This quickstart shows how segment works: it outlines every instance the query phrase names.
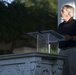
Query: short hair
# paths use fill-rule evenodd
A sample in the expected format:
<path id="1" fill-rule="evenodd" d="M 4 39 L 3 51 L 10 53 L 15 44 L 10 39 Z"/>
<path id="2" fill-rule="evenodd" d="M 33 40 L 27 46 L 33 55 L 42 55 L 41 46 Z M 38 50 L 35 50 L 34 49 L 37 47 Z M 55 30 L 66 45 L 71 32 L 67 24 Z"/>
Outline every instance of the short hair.
<path id="1" fill-rule="evenodd" d="M 75 16 L 74 15 L 74 7 L 70 5 L 63 5 L 62 8 L 66 8 L 66 9 L 70 14 L 71 17 Z"/>

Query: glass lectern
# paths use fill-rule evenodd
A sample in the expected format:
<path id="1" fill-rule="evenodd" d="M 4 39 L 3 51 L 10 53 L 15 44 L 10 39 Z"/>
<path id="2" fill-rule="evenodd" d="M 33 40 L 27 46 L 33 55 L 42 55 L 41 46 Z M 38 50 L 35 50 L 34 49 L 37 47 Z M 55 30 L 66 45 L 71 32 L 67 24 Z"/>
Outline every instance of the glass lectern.
<path id="1" fill-rule="evenodd" d="M 39 52 L 52 53 L 58 53 L 58 42 L 64 40 L 64 37 L 58 33 L 52 30 L 43 30 L 45 31 L 35 32 L 29 32 L 28 34 L 33 37 L 37 39 L 37 51 Z"/>

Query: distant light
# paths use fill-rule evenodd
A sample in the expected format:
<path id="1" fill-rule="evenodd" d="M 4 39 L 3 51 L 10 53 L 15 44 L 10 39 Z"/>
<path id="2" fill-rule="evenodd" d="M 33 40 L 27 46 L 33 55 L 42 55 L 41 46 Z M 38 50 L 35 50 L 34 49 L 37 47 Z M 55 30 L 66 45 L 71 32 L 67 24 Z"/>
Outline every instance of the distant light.
<path id="1" fill-rule="evenodd" d="M 2 0 L 7 2 L 10 3 L 15 0 L 4 0 Z"/>

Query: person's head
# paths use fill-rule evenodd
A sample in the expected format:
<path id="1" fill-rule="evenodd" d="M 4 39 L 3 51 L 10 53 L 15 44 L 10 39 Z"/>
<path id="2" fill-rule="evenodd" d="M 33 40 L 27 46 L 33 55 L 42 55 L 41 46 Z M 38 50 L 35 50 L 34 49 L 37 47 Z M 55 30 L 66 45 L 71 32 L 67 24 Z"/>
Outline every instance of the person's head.
<path id="1" fill-rule="evenodd" d="M 74 8 L 72 6 L 68 5 L 64 5 L 62 8 L 61 13 L 60 12 L 61 19 L 65 20 L 63 21 L 68 21 L 70 18 L 74 16 Z"/>

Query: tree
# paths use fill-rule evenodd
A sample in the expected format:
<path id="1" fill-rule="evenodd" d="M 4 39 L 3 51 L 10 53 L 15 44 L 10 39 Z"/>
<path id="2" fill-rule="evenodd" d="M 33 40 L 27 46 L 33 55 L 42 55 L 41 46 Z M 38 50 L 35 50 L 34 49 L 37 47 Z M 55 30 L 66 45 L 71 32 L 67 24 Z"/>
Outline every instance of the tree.
<path id="1" fill-rule="evenodd" d="M 41 24 L 43 29 L 49 29 L 47 28 L 56 30 L 57 28 L 57 0 L 23 0 L 21 1 L 24 1 L 25 5 L 25 7 L 28 7 L 29 9 L 30 14 L 31 12 L 31 17 L 33 15 L 36 21 L 34 22 L 37 22 L 37 24 L 35 24 L 36 26 L 39 22 L 39 24 Z M 15 0 L 16 2 L 20 2 L 21 0 Z M 38 20 L 36 20 L 36 19 L 37 19 Z M 42 23 L 43 22 L 45 23 Z M 45 26 L 45 24 L 46 24 L 46 25 Z M 54 25 L 51 25 L 52 24 Z M 46 26 L 47 26 L 47 27 L 46 28 Z"/>
<path id="2" fill-rule="evenodd" d="M 27 33 L 33 31 L 38 31 L 39 29 L 44 30 L 51 29 L 56 30 L 57 28 L 57 1 L 55 0 L 35 0 L 37 1 L 33 0 L 26 0 L 25 3 L 21 3 L 20 0 L 17 0 L 13 2 L 10 5 L 8 2 L 6 7 L 5 3 L 0 2 L 1 3 L 0 6 L 0 12 L 1 10 L 0 18 L 1 16 L 0 21 L 0 42 L 4 42 L 3 41 L 6 43 L 11 42 L 12 46 L 11 47 L 11 54 L 13 50 L 14 49 L 15 43 L 16 41 L 21 39 L 24 38 L 29 40 L 29 35 L 28 37 Z"/>

